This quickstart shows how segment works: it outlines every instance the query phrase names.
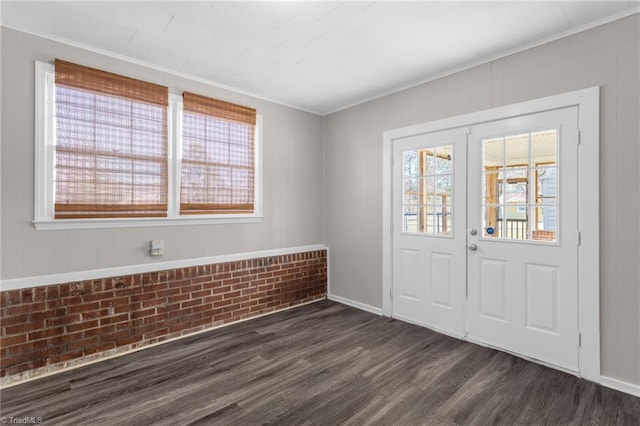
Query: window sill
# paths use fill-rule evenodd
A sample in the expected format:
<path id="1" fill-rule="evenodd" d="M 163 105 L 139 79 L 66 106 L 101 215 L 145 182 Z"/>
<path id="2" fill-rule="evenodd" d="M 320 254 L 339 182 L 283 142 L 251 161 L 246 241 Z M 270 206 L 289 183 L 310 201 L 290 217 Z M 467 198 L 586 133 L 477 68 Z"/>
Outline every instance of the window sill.
<path id="1" fill-rule="evenodd" d="M 68 219 L 44 221 L 40 220 L 32 222 L 36 230 L 61 230 L 84 229 L 104 229 L 121 228 L 142 227 L 165 226 L 206 225 L 226 224 L 257 223 L 264 221 L 263 215 L 221 216 L 216 217 L 204 216 L 198 216 L 174 218 L 133 218 L 111 219 Z"/>

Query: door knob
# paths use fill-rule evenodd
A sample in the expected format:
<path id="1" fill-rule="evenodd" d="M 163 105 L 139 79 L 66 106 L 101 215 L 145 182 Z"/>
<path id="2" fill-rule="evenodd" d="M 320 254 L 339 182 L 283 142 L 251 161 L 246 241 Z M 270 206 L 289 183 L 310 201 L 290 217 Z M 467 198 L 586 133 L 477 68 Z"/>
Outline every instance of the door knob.
<path id="1" fill-rule="evenodd" d="M 477 229 L 471 229 L 470 231 L 470 235 L 475 236 L 479 233 L 478 232 Z"/>
<path id="2" fill-rule="evenodd" d="M 476 251 L 478 247 L 477 246 L 476 244 L 470 244 L 468 247 L 469 250 L 472 251 Z"/>

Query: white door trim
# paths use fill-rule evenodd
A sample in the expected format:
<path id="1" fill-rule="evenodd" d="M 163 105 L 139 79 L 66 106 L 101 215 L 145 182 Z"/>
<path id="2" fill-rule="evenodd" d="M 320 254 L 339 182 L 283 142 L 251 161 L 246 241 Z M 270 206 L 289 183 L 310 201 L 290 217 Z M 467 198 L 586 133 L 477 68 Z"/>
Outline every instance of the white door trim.
<path id="1" fill-rule="evenodd" d="M 594 191 L 589 189 L 599 189 L 599 86 L 566 93 L 435 121 L 387 131 L 383 135 L 383 219 L 382 223 L 383 245 L 383 315 L 392 317 L 392 235 L 393 231 L 392 214 L 392 157 L 394 139 L 460 127 L 473 125 L 561 108 L 577 106 L 579 115 L 578 122 L 580 137 L 578 168 L 578 207 L 579 213 L 578 224 L 581 235 L 581 243 L 578 256 L 579 267 L 578 271 L 579 289 L 578 309 L 579 313 L 578 323 L 581 336 L 581 346 L 579 352 L 580 376 L 593 381 L 600 382 L 600 338 L 599 253 L 599 190 Z"/>

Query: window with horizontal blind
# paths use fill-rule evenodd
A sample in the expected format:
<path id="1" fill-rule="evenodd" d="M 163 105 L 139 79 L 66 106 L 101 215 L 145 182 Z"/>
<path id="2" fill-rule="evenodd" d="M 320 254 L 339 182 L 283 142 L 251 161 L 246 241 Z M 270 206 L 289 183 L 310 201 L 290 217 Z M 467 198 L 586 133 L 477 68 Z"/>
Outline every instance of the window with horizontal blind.
<path id="1" fill-rule="evenodd" d="M 55 60 L 55 120 L 56 124 L 55 159 L 55 218 L 155 217 L 167 215 L 168 164 L 167 116 L 169 88 L 63 61 Z"/>
<path id="2" fill-rule="evenodd" d="M 186 92 L 181 95 L 170 95 L 167 87 L 56 59 L 55 64 L 36 62 L 36 171 L 34 222 L 36 229 L 91 228 L 249 222 L 262 221 L 260 133 L 261 119 L 255 109 Z"/>
<path id="3" fill-rule="evenodd" d="M 254 130 L 256 122 L 256 113 L 255 109 L 185 92 L 183 106 L 181 178 L 180 195 L 180 214 L 252 213 L 254 209 Z"/>

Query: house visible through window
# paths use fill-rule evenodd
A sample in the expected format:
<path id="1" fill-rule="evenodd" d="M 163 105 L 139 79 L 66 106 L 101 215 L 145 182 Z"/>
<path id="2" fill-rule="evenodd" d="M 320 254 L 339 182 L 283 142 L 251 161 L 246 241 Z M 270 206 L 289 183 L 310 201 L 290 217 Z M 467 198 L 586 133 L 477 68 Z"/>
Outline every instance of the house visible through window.
<path id="1" fill-rule="evenodd" d="M 207 223 L 260 220 L 258 152 L 259 119 L 255 109 L 186 92 L 181 97 L 170 95 L 167 87 L 75 64 L 57 59 L 54 65 L 36 63 L 36 173 L 35 224 L 38 229 L 73 227 L 140 226 L 158 224 L 157 220 L 179 223 Z"/>

